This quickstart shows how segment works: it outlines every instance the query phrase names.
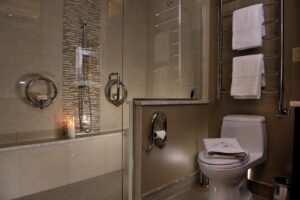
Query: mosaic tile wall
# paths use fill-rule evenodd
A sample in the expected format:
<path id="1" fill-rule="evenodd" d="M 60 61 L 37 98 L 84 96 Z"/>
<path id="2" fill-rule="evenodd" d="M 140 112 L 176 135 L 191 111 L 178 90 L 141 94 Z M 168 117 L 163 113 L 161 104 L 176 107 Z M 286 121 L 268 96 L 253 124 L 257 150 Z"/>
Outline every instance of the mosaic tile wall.
<path id="1" fill-rule="evenodd" d="M 88 46 L 94 50 L 96 54 L 95 58 L 91 60 L 89 68 L 90 92 L 92 116 L 92 133 L 99 132 L 100 130 L 100 96 L 101 92 L 100 87 L 100 42 L 101 20 L 101 0 L 64 0 L 63 35 L 63 108 L 63 113 L 65 121 L 70 116 L 75 118 L 76 132 L 80 132 L 79 125 L 79 119 L 78 108 L 79 102 L 78 97 L 79 93 L 77 84 L 78 78 L 76 74 L 76 49 L 82 45 L 82 31 L 81 24 L 84 19 L 87 23 L 87 30 Z"/>

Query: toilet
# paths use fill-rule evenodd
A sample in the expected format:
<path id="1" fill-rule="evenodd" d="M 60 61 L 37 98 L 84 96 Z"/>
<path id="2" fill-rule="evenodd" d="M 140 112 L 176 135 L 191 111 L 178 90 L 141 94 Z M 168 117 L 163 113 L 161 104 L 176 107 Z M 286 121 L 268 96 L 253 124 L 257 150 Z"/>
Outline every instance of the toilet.
<path id="1" fill-rule="evenodd" d="M 262 163 L 266 160 L 267 146 L 266 120 L 264 116 L 248 115 L 228 115 L 223 118 L 221 133 L 221 138 L 236 138 L 239 143 L 244 150 L 248 151 L 246 158 L 242 161 L 238 159 L 206 159 L 204 151 L 199 152 L 198 161 L 201 172 L 208 177 L 210 186 L 209 191 L 209 200 L 250 200 L 252 196 L 251 192 L 247 189 L 247 170 Z"/>

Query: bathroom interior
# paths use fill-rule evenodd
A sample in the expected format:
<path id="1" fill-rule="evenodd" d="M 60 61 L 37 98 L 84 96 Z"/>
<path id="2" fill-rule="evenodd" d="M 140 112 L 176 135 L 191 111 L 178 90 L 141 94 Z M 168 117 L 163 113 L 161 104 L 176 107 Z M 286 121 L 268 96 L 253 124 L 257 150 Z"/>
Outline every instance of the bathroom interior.
<path id="1" fill-rule="evenodd" d="M 300 4 L 298 0 L 99 0 L 0 0 L 0 177 L 0 200 L 122 200 L 170 200 L 237 200 L 298 199 L 292 184 L 296 182 L 296 173 L 295 153 L 297 148 L 300 116 L 300 36 L 299 12 Z M 209 158 L 207 141 L 223 141 L 229 137 L 244 149 L 245 157 Z M 250 84 L 257 94 L 243 94 L 246 89 L 237 86 L 247 84 L 248 78 L 237 79 L 233 67 L 250 64 L 241 59 L 255 55 L 255 66 L 258 70 L 255 82 Z M 256 20 L 261 23 L 250 31 L 235 31 L 236 26 L 247 26 Z M 260 41 L 258 46 L 238 49 L 234 45 L 251 43 Z M 238 12 L 251 8 L 257 8 L 258 16 L 254 17 L 254 13 Z M 261 37 L 249 38 L 243 34 L 257 35 L 257 29 Z M 246 14 L 249 18 L 236 16 Z M 243 24 L 243 19 L 251 22 Z"/>

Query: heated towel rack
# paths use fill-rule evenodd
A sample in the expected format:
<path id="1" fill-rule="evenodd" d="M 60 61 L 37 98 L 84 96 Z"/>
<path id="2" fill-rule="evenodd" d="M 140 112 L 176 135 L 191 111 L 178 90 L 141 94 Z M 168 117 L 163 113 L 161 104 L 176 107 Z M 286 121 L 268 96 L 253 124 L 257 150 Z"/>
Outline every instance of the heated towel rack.
<path id="1" fill-rule="evenodd" d="M 263 3 L 264 8 L 272 6 L 276 7 L 279 14 L 275 17 L 277 18 L 265 20 L 264 25 L 275 24 L 278 30 L 276 36 L 265 36 L 263 39 L 263 44 L 270 41 L 277 43 L 277 52 L 273 55 L 264 55 L 265 62 L 267 60 L 277 60 L 280 66 L 275 72 L 267 72 L 263 75 L 266 77 L 276 77 L 278 84 L 277 88 L 271 90 L 267 89 L 263 89 L 262 92 L 264 94 L 274 94 L 278 96 L 278 102 L 276 110 L 276 116 L 280 117 L 289 115 L 289 110 L 284 107 L 284 0 L 277 0 L 275 1 Z M 227 79 L 231 80 L 231 76 L 224 75 L 224 65 L 230 65 L 232 62 L 232 58 L 228 59 L 224 59 L 224 51 L 231 51 L 234 56 L 263 52 L 264 53 L 263 47 L 259 48 L 252 49 L 240 51 L 235 51 L 231 49 L 231 44 L 224 44 L 224 38 L 226 34 L 231 36 L 232 32 L 231 30 L 224 30 L 224 20 L 228 20 L 232 18 L 232 13 L 224 15 L 224 8 L 225 4 L 233 3 L 238 0 L 219 0 L 218 21 L 218 59 L 217 82 L 217 98 L 221 99 L 224 94 L 230 94 L 230 89 L 225 87 L 224 80 Z"/>

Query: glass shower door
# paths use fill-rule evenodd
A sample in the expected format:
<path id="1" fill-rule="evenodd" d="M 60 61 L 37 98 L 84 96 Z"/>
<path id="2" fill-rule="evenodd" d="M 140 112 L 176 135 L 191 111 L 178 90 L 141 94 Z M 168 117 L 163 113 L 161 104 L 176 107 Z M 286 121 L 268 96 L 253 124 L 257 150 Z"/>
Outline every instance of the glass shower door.
<path id="1" fill-rule="evenodd" d="M 0 200 L 21 199 L 25 200 L 36 199 L 81 200 L 85 199 L 96 200 L 123 200 L 123 134 L 122 103 L 126 95 L 122 81 L 123 63 L 123 0 L 54 0 L 50 1 L 44 0 L 0 0 L 0 26 L 5 28 L 0 30 L 0 94 L 0 171 Z M 31 101 L 27 99 L 25 93 L 30 96 Z"/>
<path id="2" fill-rule="evenodd" d="M 123 4 L 123 0 L 108 0 L 100 4 L 107 9 L 102 9 L 101 16 L 101 62 L 100 81 L 101 79 L 100 98 L 100 123 L 101 133 L 105 134 L 107 138 L 107 164 L 106 162 L 107 169 L 110 173 L 112 179 L 109 181 L 110 185 L 109 191 L 111 199 L 116 200 L 126 199 L 123 194 L 124 191 L 123 186 L 123 176 L 124 172 L 123 159 L 124 154 L 123 153 L 124 146 L 123 140 L 125 131 L 123 128 L 123 106 L 125 103 L 127 96 L 127 89 L 123 79 L 123 23 L 124 19 Z"/>

